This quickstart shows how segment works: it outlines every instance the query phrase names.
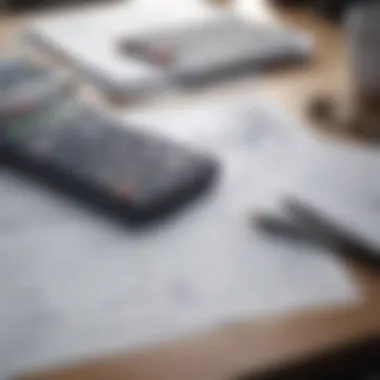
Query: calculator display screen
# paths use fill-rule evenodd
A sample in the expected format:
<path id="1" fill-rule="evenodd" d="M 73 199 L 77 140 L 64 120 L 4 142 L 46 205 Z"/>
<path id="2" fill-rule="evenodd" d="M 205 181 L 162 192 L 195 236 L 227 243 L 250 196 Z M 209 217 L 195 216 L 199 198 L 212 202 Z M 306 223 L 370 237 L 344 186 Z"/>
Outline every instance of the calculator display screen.
<path id="1" fill-rule="evenodd" d="M 12 117 L 3 122 L 3 132 L 2 134 L 6 140 L 13 144 L 21 144 L 26 143 L 31 139 L 42 133 L 48 133 L 57 129 L 58 127 L 63 125 L 77 114 L 78 110 L 78 106 L 76 102 L 68 97 L 60 97 L 60 99 L 53 99 L 35 107 L 31 107 L 30 111 L 17 113 Z"/>

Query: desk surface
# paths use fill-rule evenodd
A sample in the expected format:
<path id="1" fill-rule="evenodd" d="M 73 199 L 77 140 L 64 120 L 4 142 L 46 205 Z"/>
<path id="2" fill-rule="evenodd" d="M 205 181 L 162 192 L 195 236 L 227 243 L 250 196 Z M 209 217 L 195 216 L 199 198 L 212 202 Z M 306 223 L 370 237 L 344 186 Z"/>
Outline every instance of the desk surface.
<path id="1" fill-rule="evenodd" d="M 122 353 L 97 360 L 77 364 L 70 367 L 55 369 L 47 373 L 31 374 L 22 378 L 28 380 L 141 380 L 173 379 L 222 380 L 250 374 L 255 378 L 269 372 L 287 368 L 318 359 L 329 353 L 334 353 L 344 347 L 368 338 L 380 336 L 380 277 L 360 264 L 349 262 L 354 278 L 361 284 L 364 296 L 363 303 L 354 307 L 324 310 L 316 312 L 306 312 L 258 321 L 217 329 L 206 334 L 194 336 L 161 346 L 137 352 Z M 302 117 L 306 102 L 315 93 L 320 91 L 343 95 L 348 93 L 349 83 L 346 72 L 344 38 L 339 30 L 313 15 L 297 11 L 283 13 L 285 22 L 309 29 L 316 38 L 318 46 L 318 54 L 315 63 L 309 68 L 288 70 L 258 79 L 249 78 L 226 86 L 190 95 L 193 101 L 201 101 L 204 97 L 215 98 L 240 94 L 244 91 L 248 93 L 258 92 L 268 94 L 284 103 L 292 113 Z M 0 15 L 0 42 L 6 35 L 18 27 L 24 21 Z M 159 99 L 161 103 L 171 102 L 171 99 Z M 304 375 L 301 378 L 312 378 Z M 179 101 L 191 100 L 187 98 Z"/>

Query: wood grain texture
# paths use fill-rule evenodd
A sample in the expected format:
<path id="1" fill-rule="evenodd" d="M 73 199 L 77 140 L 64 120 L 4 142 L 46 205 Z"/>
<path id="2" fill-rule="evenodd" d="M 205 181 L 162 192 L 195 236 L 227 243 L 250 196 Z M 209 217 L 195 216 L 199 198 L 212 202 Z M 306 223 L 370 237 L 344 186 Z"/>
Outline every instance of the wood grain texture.
<path id="1" fill-rule="evenodd" d="M 363 292 L 363 301 L 358 306 L 335 309 L 312 311 L 260 320 L 221 328 L 164 345 L 137 352 L 120 352 L 107 357 L 70 365 L 20 377 L 23 380 L 192 380 L 225 380 L 248 376 L 255 378 L 267 377 L 286 369 L 329 357 L 334 357 L 345 348 L 367 340 L 376 339 L 380 336 L 380 278 L 377 273 L 356 262 L 350 264 L 354 278 L 359 282 Z M 301 118 L 305 117 L 305 109 L 311 97 L 317 93 L 331 93 L 342 99 L 350 97 L 350 83 L 345 56 L 345 42 L 340 30 L 315 16 L 302 11 L 295 11 L 281 15 L 286 23 L 304 28 L 315 36 L 317 43 L 317 55 L 314 63 L 304 68 L 288 69 L 260 79 L 248 78 L 237 83 L 176 99 L 178 103 L 190 101 L 202 101 L 205 97 L 210 98 L 231 97 L 243 93 L 261 93 L 271 96 L 286 106 L 289 111 Z M 4 18 L 0 23 L 0 35 L 3 36 L 21 23 Z M 163 104 L 174 100 L 169 98 L 160 100 Z M 373 350 L 373 346 L 369 345 L 365 350 Z M 320 371 L 322 363 L 317 361 Z"/>

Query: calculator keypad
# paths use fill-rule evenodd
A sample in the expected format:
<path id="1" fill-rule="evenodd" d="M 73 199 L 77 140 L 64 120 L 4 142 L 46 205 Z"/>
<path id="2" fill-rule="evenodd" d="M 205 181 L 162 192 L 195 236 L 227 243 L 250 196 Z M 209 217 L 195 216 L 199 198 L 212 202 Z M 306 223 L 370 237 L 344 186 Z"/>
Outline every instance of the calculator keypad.
<path id="1" fill-rule="evenodd" d="M 82 109 L 72 118 L 51 130 L 47 130 L 37 135 L 28 144 L 29 150 L 41 155 L 70 172 L 76 177 L 84 178 L 97 186 L 111 191 L 118 197 L 131 198 L 135 201 L 146 201 L 159 195 L 184 180 L 191 182 L 191 178 L 199 161 L 196 155 L 189 152 L 184 148 L 152 136 L 145 135 L 132 129 L 125 128 L 122 124 L 112 120 L 90 109 Z"/>

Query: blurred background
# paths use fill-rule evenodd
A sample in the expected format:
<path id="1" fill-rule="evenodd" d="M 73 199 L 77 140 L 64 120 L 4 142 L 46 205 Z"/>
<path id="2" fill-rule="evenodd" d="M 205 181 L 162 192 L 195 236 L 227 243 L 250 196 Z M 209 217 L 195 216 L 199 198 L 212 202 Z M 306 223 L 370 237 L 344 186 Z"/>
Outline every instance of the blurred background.
<path id="1" fill-rule="evenodd" d="M 93 1 L 3 0 L 0 9 L 0 379 L 46 380 L 255 379 L 341 379 L 364 380 L 380 378 L 380 279 L 379 274 L 380 226 L 379 135 L 380 129 L 380 52 L 379 1 L 275 0 L 102 0 Z"/>

